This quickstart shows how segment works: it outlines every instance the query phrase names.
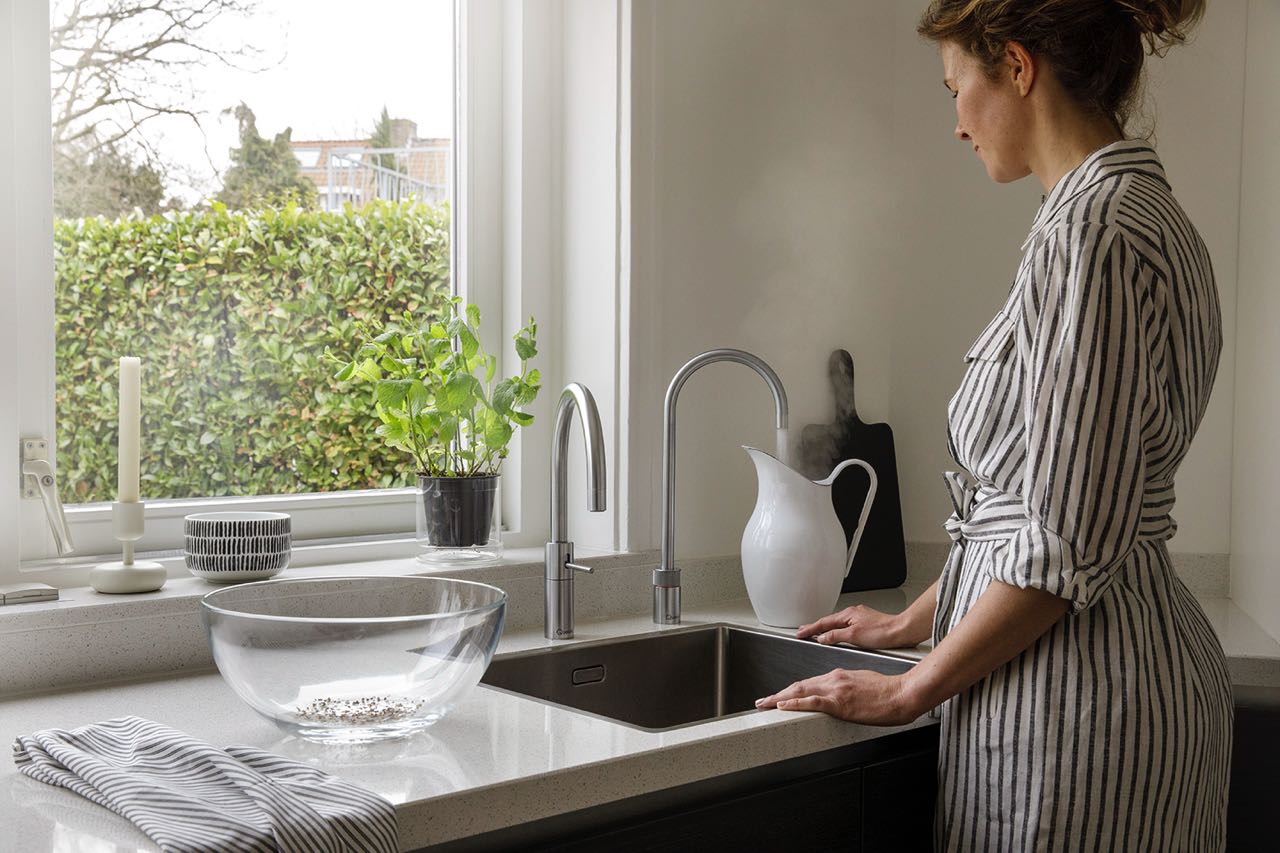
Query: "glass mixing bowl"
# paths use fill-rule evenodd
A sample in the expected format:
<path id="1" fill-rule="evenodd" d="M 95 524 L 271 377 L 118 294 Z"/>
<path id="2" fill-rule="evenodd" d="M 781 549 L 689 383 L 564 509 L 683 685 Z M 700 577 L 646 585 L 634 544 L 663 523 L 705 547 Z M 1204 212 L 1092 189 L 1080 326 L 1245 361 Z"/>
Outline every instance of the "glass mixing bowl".
<path id="1" fill-rule="evenodd" d="M 507 597 L 501 589 L 481 583 L 443 578 L 366 576 L 275 579 L 217 590 L 202 597 L 202 614 L 215 661 L 223 677 L 245 703 L 289 730 L 311 740 L 353 743 L 403 736 L 437 722 L 478 682 L 489 664 L 502 631 Z"/>

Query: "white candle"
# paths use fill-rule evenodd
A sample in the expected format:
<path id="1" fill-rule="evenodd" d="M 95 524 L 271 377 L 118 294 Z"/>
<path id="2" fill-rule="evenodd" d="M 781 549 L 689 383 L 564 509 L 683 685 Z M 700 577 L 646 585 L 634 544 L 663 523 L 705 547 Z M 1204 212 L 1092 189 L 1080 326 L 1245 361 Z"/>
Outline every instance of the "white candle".
<path id="1" fill-rule="evenodd" d="M 117 500 L 121 502 L 137 502 L 140 498 L 139 483 L 140 447 L 140 358 L 127 356 L 120 358 L 119 401 L 118 491 Z"/>

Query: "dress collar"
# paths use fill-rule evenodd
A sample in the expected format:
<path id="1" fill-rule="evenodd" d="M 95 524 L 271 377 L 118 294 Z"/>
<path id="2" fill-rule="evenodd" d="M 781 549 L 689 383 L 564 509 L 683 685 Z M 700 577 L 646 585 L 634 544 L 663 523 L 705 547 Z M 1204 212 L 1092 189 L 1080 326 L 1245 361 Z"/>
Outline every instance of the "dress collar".
<path id="1" fill-rule="evenodd" d="M 1119 140 L 1095 151 L 1086 157 L 1082 163 L 1062 176 L 1043 199 L 1029 233 L 1022 246 L 1024 250 L 1064 205 L 1101 180 L 1126 173 L 1136 173 L 1154 177 L 1168 190 L 1169 185 L 1158 156 L 1150 145 L 1140 140 Z"/>

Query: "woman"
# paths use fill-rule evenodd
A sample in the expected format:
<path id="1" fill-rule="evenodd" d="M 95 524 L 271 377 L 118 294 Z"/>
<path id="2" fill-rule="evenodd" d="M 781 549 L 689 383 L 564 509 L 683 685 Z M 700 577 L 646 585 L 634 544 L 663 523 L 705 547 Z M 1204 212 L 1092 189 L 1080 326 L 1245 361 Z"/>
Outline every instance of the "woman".
<path id="1" fill-rule="evenodd" d="M 790 710 L 818 710 L 863 723 L 902 724 L 940 705 L 941 737 L 936 843 L 939 850 L 1221 850 L 1224 845 L 1232 709 L 1225 657 L 1201 609 L 1171 568 L 1165 541 L 1173 535 L 1173 478 L 1207 406 L 1221 345 L 1218 299 L 1205 246 L 1172 195 L 1156 154 L 1146 143 L 1124 138 L 1125 119 L 1139 82 L 1144 53 L 1180 41 L 1204 9 L 1202 0 L 934 0 L 918 30 L 940 46 L 945 84 L 957 102 L 957 137 L 972 146 L 993 180 L 1006 183 L 1034 173 L 1047 193 L 1033 224 L 1009 299 L 966 354 L 966 374 L 949 407 L 949 451 L 962 470 L 945 475 L 956 510 L 946 524 L 954 544 L 939 581 L 900 616 L 854 607 L 801 628 L 799 636 L 876 647 L 913 645 L 933 635 L 935 648 L 905 676 L 841 670 L 799 683 L 758 704 Z"/>

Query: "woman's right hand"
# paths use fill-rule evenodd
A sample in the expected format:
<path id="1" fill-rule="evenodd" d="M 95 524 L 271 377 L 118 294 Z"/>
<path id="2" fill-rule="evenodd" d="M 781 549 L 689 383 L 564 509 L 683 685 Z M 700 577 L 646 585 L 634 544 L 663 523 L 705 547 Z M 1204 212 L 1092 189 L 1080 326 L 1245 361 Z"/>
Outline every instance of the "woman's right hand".
<path id="1" fill-rule="evenodd" d="M 799 626 L 796 637 L 803 639 L 812 637 L 821 644 L 848 643 L 870 649 L 895 648 L 914 645 L 904 637 L 901 614 L 887 614 L 864 605 L 856 605 L 822 618 L 813 623 Z"/>

